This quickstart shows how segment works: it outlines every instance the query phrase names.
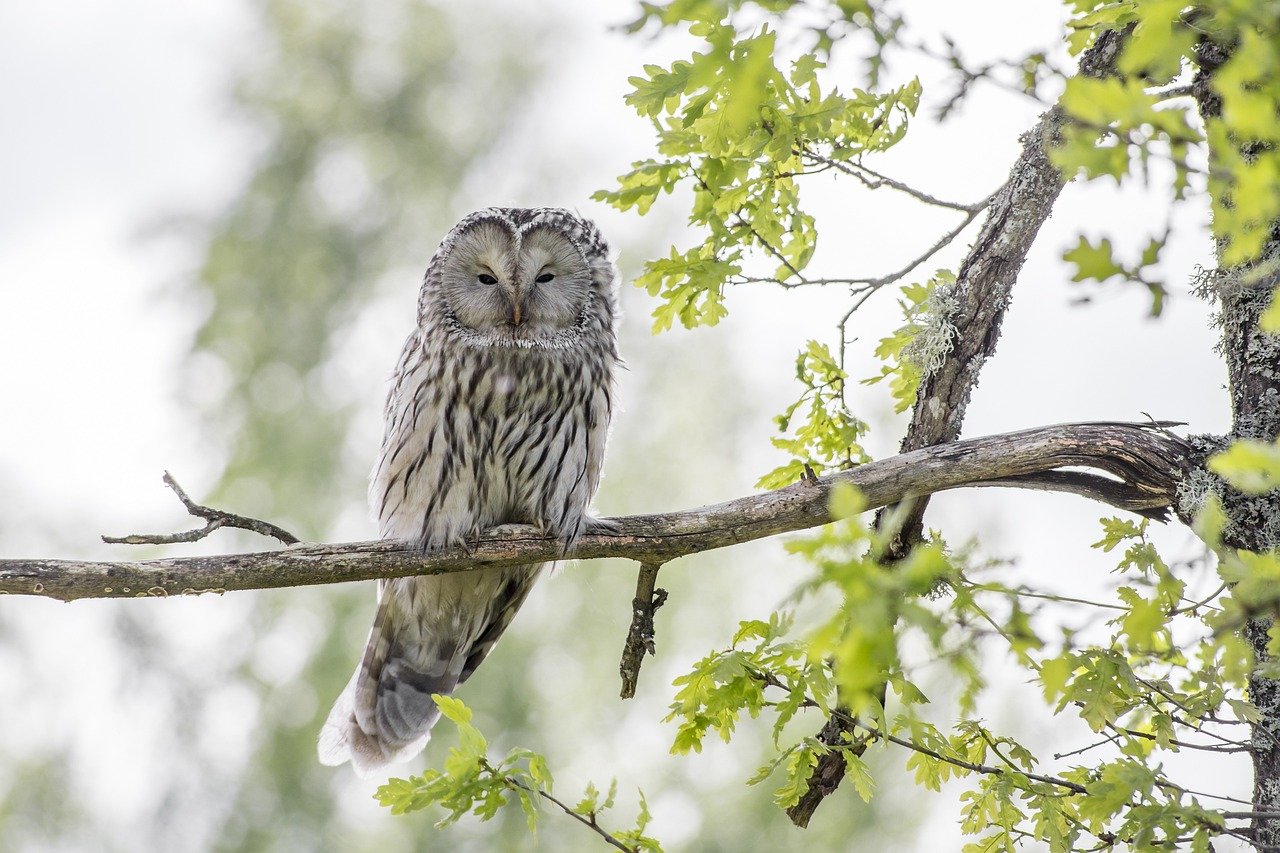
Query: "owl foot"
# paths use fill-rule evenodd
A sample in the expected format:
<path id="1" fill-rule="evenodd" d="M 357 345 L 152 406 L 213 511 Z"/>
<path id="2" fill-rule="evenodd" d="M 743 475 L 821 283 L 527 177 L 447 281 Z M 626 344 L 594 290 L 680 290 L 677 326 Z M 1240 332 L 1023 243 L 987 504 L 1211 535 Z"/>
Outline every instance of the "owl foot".
<path id="1" fill-rule="evenodd" d="M 483 527 L 476 525 L 469 530 L 463 533 L 459 538 L 458 544 L 464 551 L 468 557 L 473 556 L 479 548 L 484 531 Z"/>
<path id="2" fill-rule="evenodd" d="M 588 517 L 584 520 L 582 532 L 587 535 L 620 535 L 622 531 L 621 525 L 613 519 Z"/>

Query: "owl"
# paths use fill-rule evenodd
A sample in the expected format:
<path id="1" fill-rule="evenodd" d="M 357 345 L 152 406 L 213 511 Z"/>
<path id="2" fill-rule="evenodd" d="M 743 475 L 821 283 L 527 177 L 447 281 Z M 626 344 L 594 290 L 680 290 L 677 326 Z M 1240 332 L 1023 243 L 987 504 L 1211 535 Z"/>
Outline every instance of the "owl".
<path id="1" fill-rule="evenodd" d="M 395 371 L 386 406 L 384 439 L 370 485 L 370 501 L 383 538 L 405 540 L 426 552 L 465 544 L 485 529 L 505 523 L 529 523 L 567 545 L 602 522 L 589 516 L 589 504 L 599 484 L 613 402 L 613 374 L 619 362 L 615 332 L 617 271 L 596 225 L 563 208 L 488 208 L 465 217 L 445 237 L 427 269 L 417 306 L 417 327 L 409 335 Z M 327 719 L 319 739 L 320 761 L 333 766 L 349 760 L 362 776 L 421 751 L 439 714 L 431 694 L 449 694 L 470 677 L 504 631 L 546 565 L 529 565 L 380 581 L 374 622 L 361 662 Z"/>

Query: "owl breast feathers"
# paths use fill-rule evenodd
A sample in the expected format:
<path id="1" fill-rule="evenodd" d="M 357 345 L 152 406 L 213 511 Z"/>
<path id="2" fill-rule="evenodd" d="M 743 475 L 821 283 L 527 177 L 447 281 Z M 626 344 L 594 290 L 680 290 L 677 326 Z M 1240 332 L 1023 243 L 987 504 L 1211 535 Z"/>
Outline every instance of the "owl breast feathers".
<path id="1" fill-rule="evenodd" d="M 487 528 L 504 523 L 529 523 L 569 544 L 592 523 L 587 510 L 599 482 L 612 406 L 613 374 L 618 361 L 615 332 L 617 274 L 604 239 L 594 224 L 564 209 L 491 208 L 468 215 L 450 231 L 431 260 L 421 289 L 416 328 L 408 337 L 393 378 L 386 407 L 384 439 L 370 485 L 370 500 L 383 538 L 406 540 L 427 551 L 462 544 Z M 504 631 L 541 572 L 543 564 L 380 581 L 374 622 L 362 661 L 329 716 L 320 737 L 319 756 L 326 765 L 350 761 L 362 776 L 420 752 L 439 713 L 431 694 L 449 694 L 469 677 Z"/>

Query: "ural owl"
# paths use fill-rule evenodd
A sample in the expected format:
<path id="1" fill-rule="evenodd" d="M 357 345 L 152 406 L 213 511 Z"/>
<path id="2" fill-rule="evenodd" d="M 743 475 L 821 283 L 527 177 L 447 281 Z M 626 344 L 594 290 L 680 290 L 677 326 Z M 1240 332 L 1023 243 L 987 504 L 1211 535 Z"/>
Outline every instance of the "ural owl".
<path id="1" fill-rule="evenodd" d="M 384 442 L 371 480 L 370 499 L 383 538 L 406 540 L 427 551 L 460 545 L 487 528 L 504 523 L 530 523 L 568 544 L 595 523 L 587 508 L 599 482 L 612 406 L 613 373 L 618 361 L 614 325 L 617 274 L 604 239 L 594 224 L 564 209 L 490 208 L 466 216 L 444 239 L 428 267 L 417 305 L 417 327 L 408 337 L 393 378 L 385 412 Z M 328 717 L 319 739 L 320 760 L 333 766 L 349 760 L 362 776 L 420 752 L 439 713 L 430 695 L 451 693 L 472 674 L 499 638 L 543 569 L 541 564 L 380 581 L 375 619 L 361 663 Z"/>

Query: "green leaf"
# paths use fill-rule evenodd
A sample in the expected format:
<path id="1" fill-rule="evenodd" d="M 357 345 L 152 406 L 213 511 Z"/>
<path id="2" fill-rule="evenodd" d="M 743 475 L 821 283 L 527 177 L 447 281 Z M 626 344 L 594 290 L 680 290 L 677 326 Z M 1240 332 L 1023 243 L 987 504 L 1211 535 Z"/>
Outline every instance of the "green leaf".
<path id="1" fill-rule="evenodd" d="M 927 284 L 908 284 L 902 288 L 899 305 L 905 323 L 888 336 L 880 339 L 874 354 L 883 362 L 878 375 L 862 380 L 862 384 L 870 385 L 889 380 L 895 411 L 904 412 L 916 402 L 919 387 L 924 378 L 938 369 L 954 345 L 954 330 L 950 322 L 957 305 L 951 289 L 956 277 L 948 271 L 939 270 Z"/>
<path id="2" fill-rule="evenodd" d="M 1124 275 L 1124 269 L 1113 259 L 1113 250 L 1110 240 L 1105 238 L 1095 245 L 1082 235 L 1076 247 L 1065 252 L 1063 257 L 1066 262 L 1075 266 L 1076 270 L 1071 280 L 1077 282 L 1089 280 L 1104 281 L 1114 276 Z"/>
<path id="3" fill-rule="evenodd" d="M 1262 313 L 1259 320 L 1259 326 L 1264 331 L 1273 334 L 1280 333 L 1280 288 L 1273 291 L 1271 301 L 1267 308 Z"/>
<path id="4" fill-rule="evenodd" d="M 1250 494 L 1265 494 L 1280 487 L 1280 443 L 1269 443 L 1246 439 L 1236 440 L 1227 450 L 1211 457 L 1208 461 L 1209 470 L 1221 476 L 1237 489 Z"/>
<path id="5" fill-rule="evenodd" d="M 1104 532 L 1103 538 L 1091 545 L 1108 553 L 1121 543 L 1133 539 L 1142 539 L 1145 535 L 1148 524 L 1146 518 L 1140 522 L 1114 517 L 1100 519 Z"/>
<path id="6" fill-rule="evenodd" d="M 846 776 L 853 785 L 855 790 L 863 801 L 869 803 L 874 793 L 875 783 L 868 767 L 862 758 L 848 750 L 844 750 L 844 755 L 846 763 Z"/>

